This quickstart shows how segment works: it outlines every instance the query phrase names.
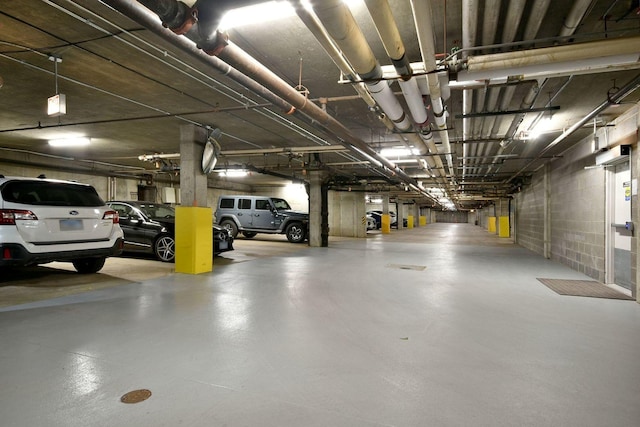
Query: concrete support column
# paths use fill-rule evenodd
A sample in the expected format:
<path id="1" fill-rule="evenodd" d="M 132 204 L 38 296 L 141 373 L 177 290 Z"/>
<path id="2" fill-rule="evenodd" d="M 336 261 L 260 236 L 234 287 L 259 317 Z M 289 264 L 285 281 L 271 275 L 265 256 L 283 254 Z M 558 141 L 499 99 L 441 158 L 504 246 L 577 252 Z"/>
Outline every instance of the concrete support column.
<path id="1" fill-rule="evenodd" d="M 403 220 L 405 217 L 405 207 L 402 201 L 398 199 L 396 204 L 397 208 L 396 207 L 397 217 L 397 229 L 400 230 L 403 228 Z"/>
<path id="2" fill-rule="evenodd" d="M 329 229 L 328 220 L 328 202 L 327 195 L 328 191 L 324 183 L 324 173 L 321 171 L 310 171 L 309 176 L 309 245 L 313 247 L 328 247 L 328 241 Z"/>
<path id="3" fill-rule="evenodd" d="M 389 211 L 389 197 L 390 196 L 386 195 L 382 197 L 382 206 L 383 214 L 381 218 L 381 234 L 390 234 L 391 227 L 390 226 L 391 221 Z"/>
<path id="4" fill-rule="evenodd" d="M 331 191 L 329 197 L 330 215 L 329 215 L 331 231 L 331 236 L 356 237 L 366 237 L 366 214 L 365 193 L 361 192 L 351 191 L 347 192 L 343 191 Z"/>
<path id="5" fill-rule="evenodd" d="M 207 177 L 202 171 L 202 155 L 208 135 L 206 129 L 192 125 L 182 125 L 180 128 L 180 193 L 182 206 L 207 206 Z"/>
<path id="6" fill-rule="evenodd" d="M 205 129 L 191 125 L 182 125 L 180 129 L 180 146 L 181 168 L 180 172 L 181 206 L 176 210 L 175 229 L 175 271 L 179 273 L 195 274 L 212 271 L 213 261 L 212 209 L 207 206 L 207 177 L 202 171 L 202 154 L 204 150 L 204 145 L 208 136 Z"/>

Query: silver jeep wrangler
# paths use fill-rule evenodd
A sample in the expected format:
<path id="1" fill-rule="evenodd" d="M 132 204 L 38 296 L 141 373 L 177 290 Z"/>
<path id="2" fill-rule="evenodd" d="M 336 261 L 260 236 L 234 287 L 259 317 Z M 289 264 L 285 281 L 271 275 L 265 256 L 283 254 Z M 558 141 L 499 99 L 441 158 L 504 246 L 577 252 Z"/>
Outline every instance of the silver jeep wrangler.
<path id="1" fill-rule="evenodd" d="M 215 214 L 216 223 L 227 229 L 235 238 L 240 231 L 246 238 L 253 238 L 257 233 L 280 234 L 285 234 L 290 242 L 297 243 L 304 242 L 308 235 L 309 215 L 305 213 L 293 211 L 287 201 L 281 198 L 261 196 L 237 195 L 227 195 L 219 197 Z"/>

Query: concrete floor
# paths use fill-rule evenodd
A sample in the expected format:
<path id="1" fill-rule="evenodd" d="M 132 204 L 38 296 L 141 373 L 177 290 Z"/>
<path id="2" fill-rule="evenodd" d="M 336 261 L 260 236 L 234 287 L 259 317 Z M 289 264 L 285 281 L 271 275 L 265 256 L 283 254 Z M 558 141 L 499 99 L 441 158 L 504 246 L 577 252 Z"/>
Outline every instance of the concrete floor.
<path id="1" fill-rule="evenodd" d="M 536 426 L 640 426 L 640 305 L 631 301 L 559 296 L 538 282 L 536 278 L 589 279 L 582 275 L 468 224 L 431 224 L 426 227 L 357 239 L 331 239 L 329 248 L 296 247 L 276 254 L 217 264 L 212 274 L 194 275 L 175 274 L 0 309 L 0 422 L 2 426 Z M 152 391 L 150 399 L 136 404 L 121 404 L 120 396 L 138 388 Z"/>

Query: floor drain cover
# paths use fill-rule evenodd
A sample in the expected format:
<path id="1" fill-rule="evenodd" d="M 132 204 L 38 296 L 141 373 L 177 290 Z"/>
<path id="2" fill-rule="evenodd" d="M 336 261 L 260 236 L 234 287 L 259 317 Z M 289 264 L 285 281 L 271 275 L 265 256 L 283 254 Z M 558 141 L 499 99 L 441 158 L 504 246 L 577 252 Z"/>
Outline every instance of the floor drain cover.
<path id="1" fill-rule="evenodd" d="M 388 264 L 387 267 L 400 269 L 407 270 L 422 271 L 426 269 L 426 266 L 414 265 L 391 264 L 390 264 Z"/>
<path id="2" fill-rule="evenodd" d="M 122 403 L 132 404 L 141 402 L 148 399 L 152 394 L 150 390 L 144 389 L 138 389 L 140 390 L 135 390 L 127 393 L 123 395 L 120 399 Z"/>

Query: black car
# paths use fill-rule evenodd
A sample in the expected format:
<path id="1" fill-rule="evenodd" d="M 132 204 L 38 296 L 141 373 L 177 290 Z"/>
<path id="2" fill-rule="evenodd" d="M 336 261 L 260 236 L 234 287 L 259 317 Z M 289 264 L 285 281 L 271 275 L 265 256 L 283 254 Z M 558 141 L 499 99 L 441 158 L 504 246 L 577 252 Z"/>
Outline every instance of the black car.
<path id="1" fill-rule="evenodd" d="M 164 262 L 173 262 L 175 258 L 175 210 L 172 206 L 160 203 L 141 201 L 108 201 L 107 205 L 118 212 L 121 227 L 124 233 L 124 252 L 131 251 L 151 253 Z M 218 254 L 222 252 L 233 250 L 233 237 L 227 230 L 212 223 L 214 254 Z"/>

